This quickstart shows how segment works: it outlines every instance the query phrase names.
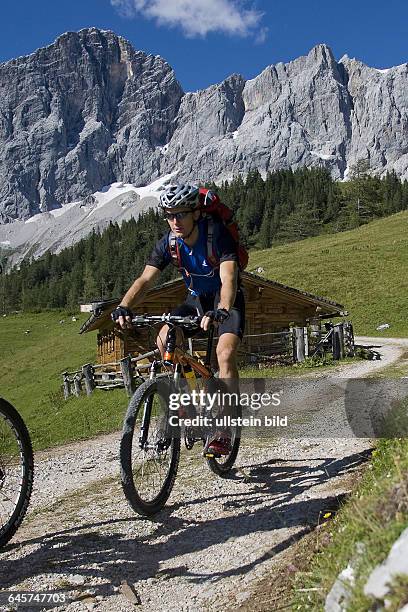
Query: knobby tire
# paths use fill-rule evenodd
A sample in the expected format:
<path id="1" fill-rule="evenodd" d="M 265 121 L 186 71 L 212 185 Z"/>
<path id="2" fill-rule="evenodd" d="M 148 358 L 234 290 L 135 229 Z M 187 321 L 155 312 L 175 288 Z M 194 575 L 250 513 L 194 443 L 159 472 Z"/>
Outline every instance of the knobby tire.
<path id="1" fill-rule="evenodd" d="M 151 499 L 143 499 L 143 495 L 138 488 L 134 477 L 132 461 L 132 450 L 138 446 L 140 431 L 137 421 L 143 413 L 145 401 L 151 396 L 157 395 L 164 401 L 168 400 L 168 393 L 164 392 L 165 384 L 162 379 L 159 386 L 156 380 L 147 380 L 137 389 L 129 404 L 125 418 L 120 447 L 121 478 L 123 491 L 132 509 L 143 516 L 151 516 L 157 513 L 163 508 L 169 497 L 173 488 L 178 469 L 180 454 L 180 431 L 173 431 L 170 437 L 171 441 L 168 450 L 170 457 L 167 473 L 157 494 Z M 167 412 L 165 418 L 169 417 Z M 137 452 L 141 452 L 138 447 Z"/>
<path id="2" fill-rule="evenodd" d="M 10 515 L 3 524 L 2 518 L 3 506 L 2 496 L 7 486 L 8 468 L 6 452 L 3 446 L 7 439 L 0 436 L 0 548 L 9 542 L 16 532 L 22 521 L 27 511 L 32 491 L 34 475 L 34 464 L 32 446 L 29 434 L 24 422 L 17 410 L 8 402 L 0 397 L 0 422 L 2 426 L 10 428 L 9 433 L 11 432 L 14 436 L 17 444 L 21 464 L 18 469 L 21 474 L 21 480 L 19 484 L 20 489 L 17 496 L 14 500 L 15 508 L 10 511 Z M 6 500 L 10 502 L 8 494 Z"/>

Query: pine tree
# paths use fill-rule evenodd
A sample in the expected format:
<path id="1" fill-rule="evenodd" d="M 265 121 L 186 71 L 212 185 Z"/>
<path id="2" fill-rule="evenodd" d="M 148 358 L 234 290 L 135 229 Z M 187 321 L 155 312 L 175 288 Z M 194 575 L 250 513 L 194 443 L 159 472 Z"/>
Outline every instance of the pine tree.
<path id="1" fill-rule="evenodd" d="M 88 261 L 86 261 L 84 274 L 83 281 L 83 297 L 84 301 L 96 300 L 100 298 L 99 293 L 92 266 Z"/>

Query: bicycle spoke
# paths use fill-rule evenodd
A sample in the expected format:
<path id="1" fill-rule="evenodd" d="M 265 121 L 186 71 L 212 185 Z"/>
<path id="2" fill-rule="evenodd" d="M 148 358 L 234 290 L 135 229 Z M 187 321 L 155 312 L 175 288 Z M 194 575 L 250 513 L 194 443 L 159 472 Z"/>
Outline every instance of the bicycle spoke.
<path id="1" fill-rule="evenodd" d="M 160 491 L 163 482 L 166 478 L 169 470 L 171 458 L 168 449 L 162 450 L 159 449 L 159 444 L 164 438 L 166 419 L 166 412 L 167 408 L 163 399 L 159 395 L 155 395 L 152 400 L 151 413 L 148 438 L 146 441 L 147 450 L 138 448 L 138 443 L 134 441 L 136 448 L 132 455 L 132 470 L 135 487 L 143 501 L 150 501 L 154 499 Z M 135 432 L 139 431 L 143 416 L 142 410 L 137 417 L 135 427 Z"/>

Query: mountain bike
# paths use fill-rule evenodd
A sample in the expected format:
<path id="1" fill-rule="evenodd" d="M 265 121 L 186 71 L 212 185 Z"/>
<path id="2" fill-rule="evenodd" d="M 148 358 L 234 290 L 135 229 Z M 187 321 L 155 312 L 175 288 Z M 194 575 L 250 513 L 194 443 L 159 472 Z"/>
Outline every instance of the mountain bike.
<path id="1" fill-rule="evenodd" d="M 8 402 L 0 397 L 0 547 L 4 546 L 13 536 L 20 525 L 26 513 L 29 503 L 32 490 L 34 470 L 32 445 L 27 429 L 21 417 L 15 408 Z"/>
<path id="2" fill-rule="evenodd" d="M 228 455 L 216 455 L 208 448 L 217 431 L 217 419 L 224 408 L 218 405 L 210 410 L 205 401 L 199 405 L 189 405 L 174 409 L 171 405 L 172 394 L 179 394 L 186 390 L 202 392 L 204 399 L 209 394 L 225 389 L 225 383 L 216 378 L 216 374 L 210 365 L 215 328 L 211 326 L 208 335 L 206 355 L 204 361 L 186 352 L 182 347 L 175 345 L 171 355 L 167 354 L 151 363 L 149 378 L 138 387 L 129 404 L 125 418 L 120 447 L 121 478 L 123 490 L 130 505 L 135 511 L 144 516 L 154 515 L 163 508 L 172 491 L 178 469 L 182 437 L 187 450 L 191 450 L 197 442 L 203 445 L 203 455 L 212 471 L 222 477 L 228 476 L 234 464 L 239 450 L 241 429 L 240 425 L 241 409 L 238 401 L 233 407 L 233 414 L 226 417 L 228 421 L 228 431 L 231 442 Z M 167 324 L 174 333 L 177 328 L 196 331 L 200 329 L 201 317 L 184 317 L 165 314 L 161 316 L 149 315 L 137 316 L 132 319 L 132 324 L 137 327 Z"/>

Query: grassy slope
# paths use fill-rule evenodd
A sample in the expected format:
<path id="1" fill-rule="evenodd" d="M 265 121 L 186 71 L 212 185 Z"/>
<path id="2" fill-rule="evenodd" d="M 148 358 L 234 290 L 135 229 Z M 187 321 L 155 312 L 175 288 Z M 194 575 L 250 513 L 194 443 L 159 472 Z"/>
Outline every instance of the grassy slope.
<path id="1" fill-rule="evenodd" d="M 290 244 L 251 253 L 249 270 L 253 271 L 259 266 L 265 268 L 265 277 L 338 301 L 348 309 L 355 328 L 355 333 L 362 335 L 408 336 L 408 319 L 406 315 L 408 308 L 408 210 L 352 230 L 333 235 L 325 235 Z M 384 322 L 389 323 L 391 328 L 384 332 L 376 332 L 376 326 Z"/>
<path id="2" fill-rule="evenodd" d="M 363 612 L 376 609 L 372 599 L 364 595 L 364 586 L 372 570 L 387 557 L 392 545 L 406 527 L 408 519 L 408 439 L 403 439 L 379 441 L 371 462 L 356 490 L 341 509 L 332 523 L 327 523 L 317 535 L 315 546 L 308 545 L 299 551 L 298 564 L 305 569 L 296 575 L 292 589 L 293 600 L 291 609 L 317 611 L 324 610 L 325 599 L 340 572 L 354 559 L 355 585 L 350 591 L 351 598 L 347 609 L 354 612 Z M 389 597 L 390 603 L 389 612 L 397 612 L 408 600 L 408 576 L 404 576 L 398 585 L 394 585 Z M 362 545 L 365 553 L 358 558 L 357 550 Z"/>
<path id="3" fill-rule="evenodd" d="M 121 390 L 107 393 L 98 392 L 89 397 L 73 398 L 66 402 L 62 399 L 61 384 L 61 373 L 95 360 L 96 341 L 94 333 L 78 336 L 79 327 L 88 315 L 79 315 L 78 322 L 72 322 L 71 317 L 58 312 L 46 312 L 38 314 L 18 314 L 0 318 L 1 353 L 0 358 L 0 393 L 14 403 L 26 418 L 36 449 L 80 438 L 84 438 L 120 427 L 127 402 L 126 394 Z M 408 240 L 406 229 L 408 214 L 404 212 L 343 234 L 323 236 L 251 254 L 251 270 L 262 264 L 270 278 L 338 300 L 349 308 L 358 333 L 373 334 L 378 323 L 386 321 L 392 325 L 387 335 L 408 335 L 408 322 L 405 317 L 408 304 L 407 280 Z M 262 371 L 261 376 L 271 375 L 266 371 Z M 66 323 L 58 324 L 63 317 Z M 32 331 L 28 334 L 23 333 L 27 329 Z"/>
<path id="4" fill-rule="evenodd" d="M 65 402 L 62 395 L 62 371 L 80 368 L 83 364 L 95 362 L 96 342 L 95 333 L 79 335 L 78 330 L 88 315 L 77 315 L 78 321 L 74 322 L 64 313 L 54 311 L 37 314 L 16 314 L 0 318 L 1 353 L 0 358 L 0 394 L 13 403 L 23 415 L 30 430 L 34 445 L 38 449 L 68 441 L 88 437 L 120 427 L 127 404 L 127 398 L 123 391 L 115 391 L 108 394 L 96 393 L 89 397 L 73 398 Z M 66 320 L 64 324 L 58 323 L 62 319 Z M 23 333 L 30 328 L 30 334 Z"/>

